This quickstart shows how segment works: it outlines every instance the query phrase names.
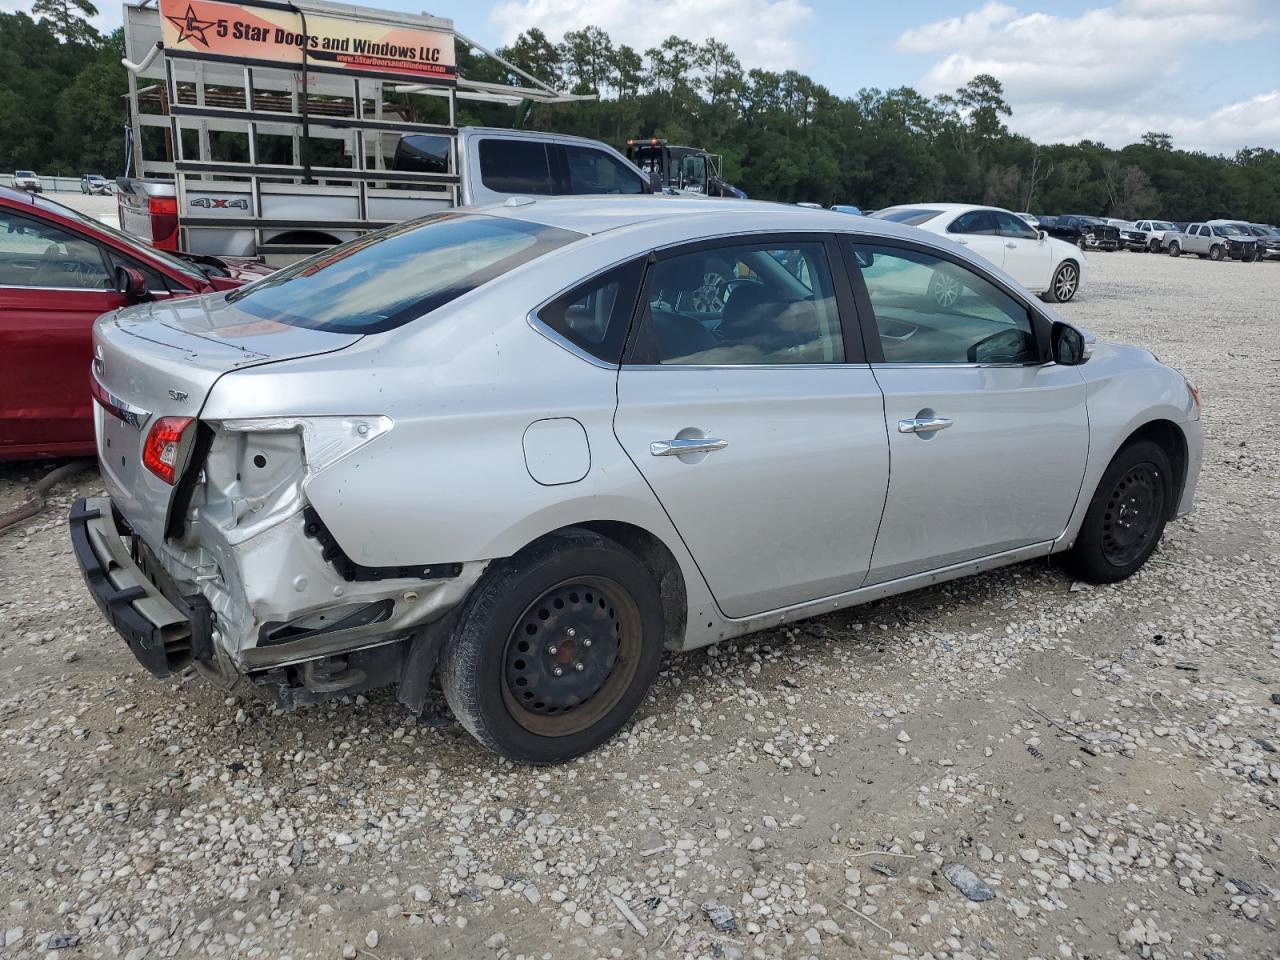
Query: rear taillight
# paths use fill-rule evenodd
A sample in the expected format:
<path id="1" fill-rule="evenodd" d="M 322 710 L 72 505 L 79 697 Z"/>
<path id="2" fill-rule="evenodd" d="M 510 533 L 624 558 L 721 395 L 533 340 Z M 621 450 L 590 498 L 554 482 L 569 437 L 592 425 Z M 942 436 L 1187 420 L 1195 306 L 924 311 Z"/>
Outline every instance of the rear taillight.
<path id="1" fill-rule="evenodd" d="M 148 434 L 143 451 L 143 462 L 146 468 L 169 485 L 175 484 L 182 456 L 194 434 L 194 417 L 163 417 L 155 421 Z"/>
<path id="2" fill-rule="evenodd" d="M 152 244 L 158 248 L 177 251 L 178 213 L 176 197 L 151 197 L 148 201 L 148 210 L 151 220 Z"/>

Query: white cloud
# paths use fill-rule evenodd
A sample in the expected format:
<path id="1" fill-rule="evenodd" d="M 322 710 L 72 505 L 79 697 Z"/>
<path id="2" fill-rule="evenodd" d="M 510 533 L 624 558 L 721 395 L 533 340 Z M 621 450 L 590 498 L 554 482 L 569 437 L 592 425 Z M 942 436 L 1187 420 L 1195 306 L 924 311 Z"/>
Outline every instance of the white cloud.
<path id="1" fill-rule="evenodd" d="M 538 27 L 558 42 L 566 31 L 595 25 L 607 32 L 615 43 L 628 44 L 642 53 L 673 34 L 697 42 L 714 37 L 736 53 L 745 66 L 781 70 L 800 67 L 805 61 L 795 31 L 813 16 L 813 9 L 803 0 L 668 0 L 655 4 L 637 3 L 633 0 L 501 0 L 491 11 L 490 20 L 504 45 L 531 27 Z"/>
<path id="2" fill-rule="evenodd" d="M 1219 75 L 1196 72 L 1201 60 L 1186 57 L 1193 45 L 1247 40 L 1277 29 L 1258 0 L 1119 0 L 1114 6 L 1091 9 L 1071 18 L 1036 12 L 1025 14 L 1006 4 L 991 2 L 965 15 L 912 28 L 898 38 L 896 48 L 903 53 L 941 55 L 920 81 L 924 93 L 950 92 L 981 72 L 999 78 L 1013 111 L 1012 128 L 1042 141 L 1072 141 L 1089 138 L 1120 146 L 1153 129 L 1170 132 L 1178 146 L 1228 153 L 1244 145 L 1280 146 L 1280 97 L 1264 94 L 1227 105 L 1206 114 L 1204 105 L 1195 102 Z M 1240 74 L 1246 86 L 1262 78 L 1255 70 Z M 1216 57 L 1210 70 L 1222 69 Z"/>

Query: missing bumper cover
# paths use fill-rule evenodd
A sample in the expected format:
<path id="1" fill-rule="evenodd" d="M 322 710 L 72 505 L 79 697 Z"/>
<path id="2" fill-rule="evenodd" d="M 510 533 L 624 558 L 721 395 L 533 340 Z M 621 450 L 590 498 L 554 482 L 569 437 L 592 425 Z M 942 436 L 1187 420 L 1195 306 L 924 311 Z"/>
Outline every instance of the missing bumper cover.
<path id="1" fill-rule="evenodd" d="M 377 567 L 363 566 L 355 563 L 348 557 L 326 527 L 313 507 L 307 506 L 303 512 L 304 531 L 307 537 L 317 540 L 321 544 L 323 556 L 347 582 L 363 582 L 393 579 L 417 579 L 428 580 L 457 578 L 461 573 L 464 566 L 460 563 L 444 563 L 429 565 L 416 565 Z"/>

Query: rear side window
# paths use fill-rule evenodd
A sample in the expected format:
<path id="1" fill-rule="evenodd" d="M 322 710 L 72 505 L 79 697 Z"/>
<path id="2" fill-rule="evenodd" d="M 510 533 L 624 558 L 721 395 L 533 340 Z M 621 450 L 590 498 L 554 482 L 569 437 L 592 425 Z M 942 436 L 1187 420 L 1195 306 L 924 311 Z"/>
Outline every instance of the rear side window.
<path id="1" fill-rule="evenodd" d="M 569 177 L 568 192 L 575 195 L 592 194 L 641 194 L 645 186 L 637 174 L 616 158 L 600 150 L 576 145 L 566 145 L 564 148 Z"/>
<path id="2" fill-rule="evenodd" d="M 644 260 L 637 260 L 611 270 L 588 281 L 551 302 L 539 312 L 538 317 L 549 328 L 569 342 L 594 357 L 609 364 L 620 363 L 644 270 Z"/>
<path id="3" fill-rule="evenodd" d="M 485 138 L 479 142 L 479 156 L 482 184 L 488 189 L 501 193 L 551 195 L 555 193 L 549 153 L 551 146 L 542 142 L 529 140 Z"/>
<path id="4" fill-rule="evenodd" d="M 582 234 L 538 224 L 484 215 L 449 213 L 376 231 L 298 263 L 253 284 L 228 294 L 227 300 L 251 315 L 292 325 L 341 333 L 372 333 L 391 329 L 432 311 L 519 266 L 580 238 Z"/>
<path id="5" fill-rule="evenodd" d="M 433 174 L 447 174 L 449 170 L 449 161 L 452 144 L 451 138 L 437 135 L 411 135 L 402 137 L 397 146 L 393 166 L 398 171 L 415 172 Z"/>
<path id="6" fill-rule="evenodd" d="M 965 234 L 994 235 L 998 233 L 997 223 L 992 211 L 984 210 L 978 210 L 965 213 L 956 218 L 947 228 L 949 233 Z"/>
<path id="7" fill-rule="evenodd" d="M 875 218 L 912 226 L 918 225 L 928 221 L 939 215 L 942 211 L 934 209 L 912 208 L 902 208 L 878 212 L 873 215 Z"/>

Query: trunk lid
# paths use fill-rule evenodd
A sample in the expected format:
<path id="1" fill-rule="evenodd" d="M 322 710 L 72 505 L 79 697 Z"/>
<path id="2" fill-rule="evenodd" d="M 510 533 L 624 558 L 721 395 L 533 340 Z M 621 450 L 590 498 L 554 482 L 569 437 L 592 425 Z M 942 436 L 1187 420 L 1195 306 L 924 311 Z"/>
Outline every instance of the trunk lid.
<path id="1" fill-rule="evenodd" d="M 102 316 L 95 324 L 93 372 L 99 395 L 94 407 L 95 431 L 104 482 L 121 513 L 154 549 L 163 542 L 168 513 L 175 489 L 142 465 L 146 436 L 160 417 L 197 417 L 212 387 L 223 375 L 239 369 L 336 351 L 359 341 L 360 335 L 325 332 L 258 319 L 234 307 L 218 294 L 147 304 Z"/>

